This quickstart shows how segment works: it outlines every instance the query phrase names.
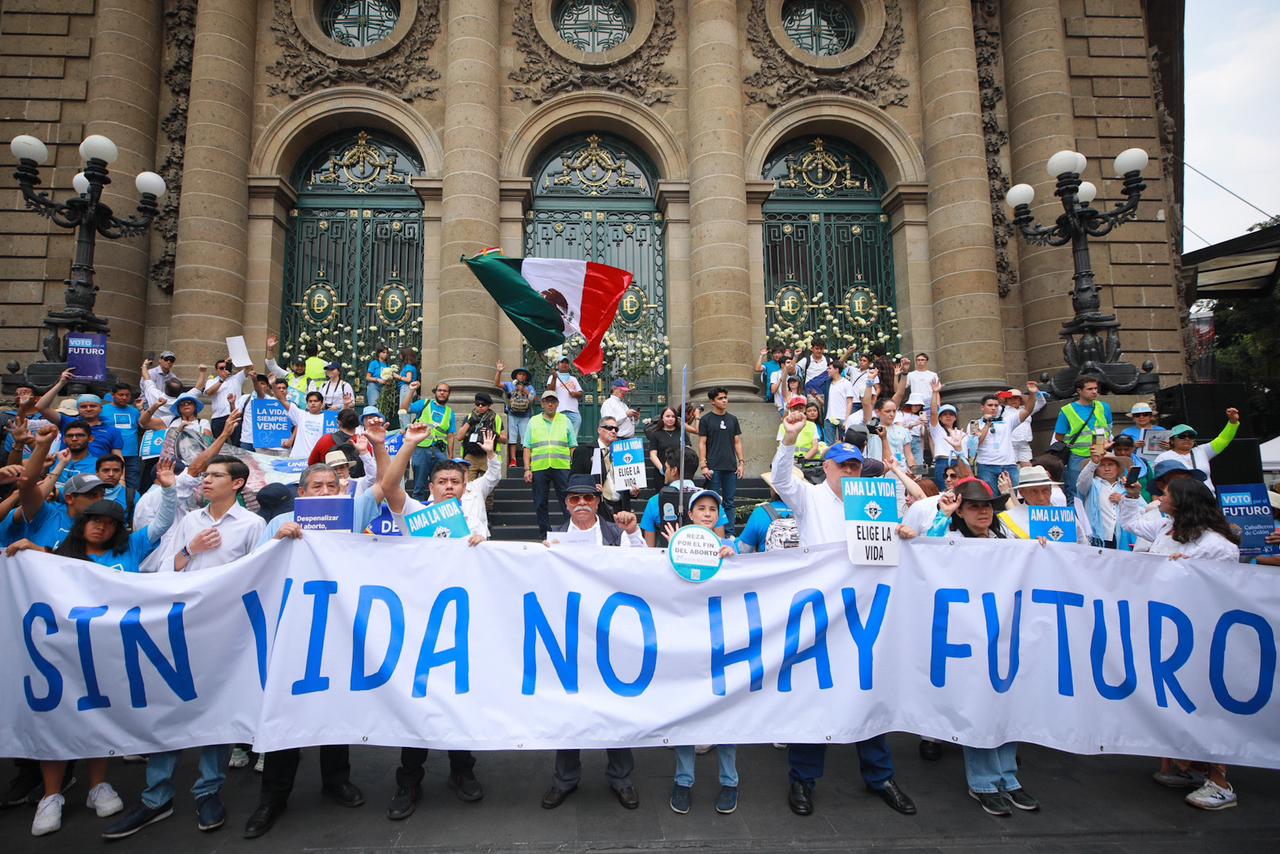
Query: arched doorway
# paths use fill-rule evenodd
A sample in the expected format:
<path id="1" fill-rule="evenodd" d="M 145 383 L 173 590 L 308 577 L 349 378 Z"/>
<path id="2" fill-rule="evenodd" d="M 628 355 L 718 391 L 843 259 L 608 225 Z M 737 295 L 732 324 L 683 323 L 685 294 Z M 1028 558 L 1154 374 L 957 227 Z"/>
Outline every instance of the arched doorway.
<path id="1" fill-rule="evenodd" d="M 409 146 L 397 138 L 361 129 L 336 135 L 313 147 L 301 160 L 291 179 L 299 198 L 290 218 L 285 258 L 281 329 L 281 352 L 302 353 L 308 344 L 317 342 L 320 354 L 343 363 L 345 376 L 358 390 L 363 387 L 364 369 L 377 346 L 384 343 L 394 351 L 403 345 L 418 347 L 421 338 L 423 270 L 423 207 L 410 181 L 422 173 L 422 164 Z"/>
<path id="2" fill-rule="evenodd" d="M 621 373 L 636 386 L 627 401 L 645 417 L 653 416 L 666 402 L 667 378 L 665 224 L 656 204 L 657 174 L 647 159 L 623 140 L 605 135 L 594 134 L 563 139 L 550 147 L 533 170 L 533 204 L 526 217 L 525 256 L 589 260 L 625 269 L 634 275 L 634 286 L 623 298 L 605 347 L 606 370 L 584 383 L 582 437 L 592 438 L 600 404 L 615 373 Z"/>
<path id="3" fill-rule="evenodd" d="M 765 163 L 762 177 L 776 186 L 763 208 L 763 240 L 767 338 L 795 347 L 822 337 L 834 351 L 876 349 L 893 354 L 900 346 L 889 217 L 884 212 L 881 201 L 887 184 L 879 168 L 862 150 L 842 142 L 820 137 L 804 137 L 779 146 Z"/>

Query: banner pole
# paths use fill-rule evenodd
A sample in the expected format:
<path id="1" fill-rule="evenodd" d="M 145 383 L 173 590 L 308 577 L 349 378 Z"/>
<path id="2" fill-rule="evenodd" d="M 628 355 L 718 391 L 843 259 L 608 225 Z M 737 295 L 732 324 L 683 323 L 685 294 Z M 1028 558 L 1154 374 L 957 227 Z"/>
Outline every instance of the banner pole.
<path id="1" fill-rule="evenodd" d="M 687 383 L 688 367 L 686 362 L 682 367 L 681 394 L 681 400 L 679 412 L 680 430 L 680 462 L 678 468 L 678 486 L 684 475 L 683 466 L 685 445 L 687 432 L 686 427 L 687 418 L 686 414 L 688 405 L 687 392 Z M 678 488 L 679 496 L 679 518 L 683 520 L 685 512 L 685 492 L 682 488 Z"/>

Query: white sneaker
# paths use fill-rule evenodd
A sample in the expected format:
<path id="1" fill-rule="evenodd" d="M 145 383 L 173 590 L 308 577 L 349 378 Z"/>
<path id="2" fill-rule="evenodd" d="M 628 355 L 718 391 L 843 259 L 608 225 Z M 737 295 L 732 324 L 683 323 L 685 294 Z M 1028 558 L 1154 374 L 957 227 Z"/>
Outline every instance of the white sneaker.
<path id="1" fill-rule="evenodd" d="M 1237 806 L 1238 797 L 1232 788 L 1222 788 L 1210 780 L 1206 780 L 1203 786 L 1184 797 L 1187 803 L 1198 808 L 1213 811 L 1229 808 Z"/>
<path id="2" fill-rule="evenodd" d="M 99 818 L 104 818 L 114 815 L 122 811 L 124 807 L 122 799 L 109 783 L 103 782 L 91 788 L 86 799 L 86 807 L 94 810 Z"/>
<path id="3" fill-rule="evenodd" d="M 263 773 L 264 765 L 265 753 L 259 753 L 254 767 L 254 771 L 259 774 Z"/>
<path id="4" fill-rule="evenodd" d="M 695 751 L 696 755 L 703 755 L 709 752 L 713 749 L 715 745 L 695 745 Z"/>
<path id="5" fill-rule="evenodd" d="M 234 747 L 231 753 L 229 761 L 229 767 L 235 769 L 248 767 L 250 763 L 250 758 L 247 752 L 242 748 L 238 747 Z"/>
<path id="6" fill-rule="evenodd" d="M 31 830 L 32 836 L 43 836 L 57 831 L 61 828 L 62 812 L 64 799 L 61 794 L 55 794 L 41 799 L 37 807 Z"/>

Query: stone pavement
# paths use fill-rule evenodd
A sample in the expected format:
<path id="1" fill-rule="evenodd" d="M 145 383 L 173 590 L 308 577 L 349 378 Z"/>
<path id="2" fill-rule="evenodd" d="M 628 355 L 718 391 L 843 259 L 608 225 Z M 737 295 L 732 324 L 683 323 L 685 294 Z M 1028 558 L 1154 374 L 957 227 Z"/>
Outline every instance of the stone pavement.
<path id="1" fill-rule="evenodd" d="M 1003 819 L 986 815 L 966 794 L 960 750 L 950 746 L 937 764 L 919 760 L 914 736 L 891 736 L 900 782 L 921 808 L 917 817 L 900 816 L 862 788 L 854 749 L 842 745 L 829 752 L 826 778 L 817 787 L 815 815 L 796 818 L 788 809 L 785 752 L 756 745 L 739 750 L 740 800 L 737 813 L 724 817 L 713 812 L 718 786 L 714 753 L 699 757 L 691 813 L 678 816 L 667 806 L 675 758 L 665 749 L 637 750 L 638 811 L 624 811 L 605 786 L 603 752 L 584 754 L 584 783 L 558 810 L 542 810 L 539 801 L 551 778 L 551 752 L 479 754 L 476 770 L 486 792 L 481 803 L 463 804 L 446 788 L 447 758 L 432 751 L 419 810 L 404 822 L 385 819 L 398 752 L 383 748 L 352 748 L 353 778 L 369 799 L 363 807 L 345 810 L 320 797 L 316 751 L 305 751 L 289 810 L 268 835 L 254 841 L 241 838 L 244 821 L 257 803 L 259 777 L 249 769 L 230 771 L 224 797 L 230 817 L 221 831 L 198 833 L 188 788 L 194 779 L 194 753 L 188 752 L 179 770 L 180 792 L 173 817 L 111 846 L 109 850 L 186 854 L 210 852 L 343 852 L 602 851 L 794 852 L 886 849 L 901 852 L 1056 851 L 1085 852 L 1280 852 L 1280 773 L 1256 769 L 1233 769 L 1231 777 L 1241 798 L 1238 808 L 1209 814 L 1184 805 L 1181 794 L 1151 782 L 1155 760 L 1137 757 L 1079 757 L 1029 745 L 1022 747 L 1022 782 L 1044 805 L 1040 812 Z M 98 835 L 107 822 L 85 810 L 83 781 L 71 791 L 61 832 L 39 839 L 29 836 L 31 809 L 0 811 L 2 853 L 108 851 Z M 143 766 L 113 763 L 109 777 L 128 802 L 136 799 L 142 786 Z"/>

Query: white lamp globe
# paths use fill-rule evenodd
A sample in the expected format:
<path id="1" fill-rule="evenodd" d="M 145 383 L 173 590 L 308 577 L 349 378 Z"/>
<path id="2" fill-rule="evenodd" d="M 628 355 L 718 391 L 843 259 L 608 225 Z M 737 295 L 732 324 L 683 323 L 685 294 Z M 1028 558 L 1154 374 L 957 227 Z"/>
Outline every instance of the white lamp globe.
<path id="1" fill-rule="evenodd" d="M 1062 174 L 1077 171 L 1082 156 L 1071 150 L 1063 150 L 1056 153 L 1048 160 L 1047 169 L 1049 176 L 1055 178 Z"/>
<path id="2" fill-rule="evenodd" d="M 1123 176 L 1131 172 L 1141 172 L 1147 164 L 1149 159 L 1146 151 L 1140 148 L 1130 148 L 1120 153 L 1114 160 L 1114 167 L 1117 175 Z"/>
<path id="3" fill-rule="evenodd" d="M 90 187 L 90 182 L 82 171 L 73 176 L 72 182 L 75 192 L 80 195 L 88 194 Z"/>
<path id="4" fill-rule="evenodd" d="M 1084 181 L 1080 185 L 1077 191 L 1077 197 L 1079 201 L 1085 204 L 1089 204 L 1096 198 L 1097 192 L 1097 188 L 1092 182 Z"/>
<path id="5" fill-rule="evenodd" d="M 164 195 L 166 188 L 166 184 L 163 178 L 156 173 L 148 171 L 144 171 L 137 175 L 135 181 L 135 186 L 140 194 L 149 194 L 158 198 Z"/>
<path id="6" fill-rule="evenodd" d="M 1087 167 L 1087 159 L 1084 154 L 1076 153 L 1077 160 L 1076 169 L 1077 174 L 1083 174 Z"/>
<path id="7" fill-rule="evenodd" d="M 1031 204 L 1034 198 L 1034 188 L 1028 184 L 1023 183 L 1012 186 L 1006 193 L 1006 202 L 1012 207 Z"/>
<path id="8" fill-rule="evenodd" d="M 79 147 L 79 151 L 83 160 L 98 159 L 110 164 L 118 158 L 118 149 L 114 142 L 102 135 L 95 134 L 86 137 Z"/>
<path id="9" fill-rule="evenodd" d="M 32 135 L 20 135 L 13 138 L 10 144 L 11 151 L 18 160 L 32 160 L 39 164 L 45 163 L 48 158 L 48 148 L 42 141 Z"/>

